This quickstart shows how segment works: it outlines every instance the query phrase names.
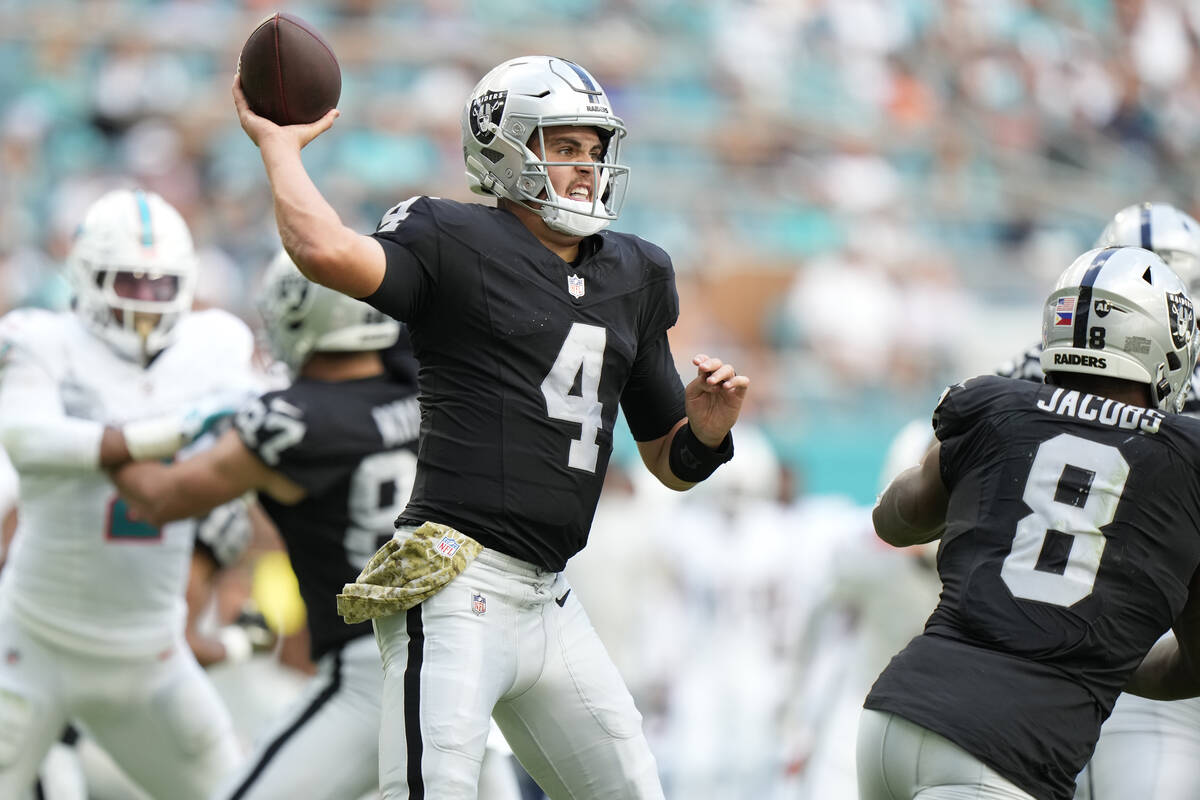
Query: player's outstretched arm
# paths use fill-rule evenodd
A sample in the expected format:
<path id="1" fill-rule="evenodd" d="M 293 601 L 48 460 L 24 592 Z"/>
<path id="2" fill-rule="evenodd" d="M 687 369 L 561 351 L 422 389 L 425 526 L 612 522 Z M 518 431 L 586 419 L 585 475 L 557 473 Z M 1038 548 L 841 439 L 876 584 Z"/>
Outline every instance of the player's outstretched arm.
<path id="1" fill-rule="evenodd" d="M 169 465 L 155 462 L 130 463 L 112 473 L 112 480 L 128 504 L 132 515 L 156 525 L 174 520 L 199 516 L 252 490 L 262 490 L 284 503 L 295 503 L 304 497 L 305 491 L 281 474 L 269 468 L 243 444 L 234 430 L 228 430 L 220 436 L 213 446 L 189 458 Z"/>
<path id="2" fill-rule="evenodd" d="M 923 457 L 921 464 L 901 472 L 882 493 L 872 513 L 875 530 L 880 539 L 894 546 L 900 547 L 930 542 L 940 537 L 944 531 L 948 497 L 940 472 L 940 442 L 935 441 Z"/>
<path id="3" fill-rule="evenodd" d="M 240 76 L 235 76 L 232 92 L 240 124 L 251 140 L 258 146 L 272 190 L 277 224 L 283 245 L 302 273 L 311 280 L 357 298 L 366 297 L 378 288 L 384 276 L 386 261 L 382 246 L 372 237 L 363 235 L 344 225 L 337 213 L 321 194 L 305 170 L 300 154 L 302 148 L 332 126 L 339 113 L 335 108 L 318 121 L 307 124 L 280 126 L 250 110 L 241 88 Z"/>
<path id="4" fill-rule="evenodd" d="M 692 359 L 698 374 L 685 388 L 685 418 L 679 421 L 668 434 L 658 439 L 638 443 L 639 452 L 648 469 L 667 487 L 682 491 L 703 480 L 720 465 L 733 456 L 730 432 L 738 417 L 750 382 L 747 376 L 737 374 L 733 367 L 714 357 L 699 353 Z"/>
<path id="5" fill-rule="evenodd" d="M 1133 674 L 1124 691 L 1154 700 L 1174 700 L 1200 696 L 1200 570 L 1192 578 L 1187 604 L 1175 622 L 1173 636 L 1165 636 L 1157 642 Z"/>
<path id="6" fill-rule="evenodd" d="M 132 422 L 122 427 L 105 426 L 102 422 L 69 416 L 63 406 L 58 381 L 39 355 L 20 341 L 12 340 L 0 345 L 0 441 L 19 472 L 54 471 L 91 471 L 117 466 L 139 457 L 162 457 L 170 455 L 187 441 L 175 417 L 148 422 Z"/>

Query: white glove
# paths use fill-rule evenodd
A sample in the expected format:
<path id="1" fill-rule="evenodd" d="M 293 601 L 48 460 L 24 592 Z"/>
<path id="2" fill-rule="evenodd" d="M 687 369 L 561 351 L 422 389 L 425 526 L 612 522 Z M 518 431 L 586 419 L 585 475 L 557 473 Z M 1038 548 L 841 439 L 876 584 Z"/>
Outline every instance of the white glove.
<path id="1" fill-rule="evenodd" d="M 221 421 L 235 413 L 244 403 L 255 395 L 246 389 L 219 392 L 205 397 L 178 413 L 127 423 L 122 429 L 127 449 L 134 460 L 156 460 L 172 456 L 180 449 L 211 429 Z"/>

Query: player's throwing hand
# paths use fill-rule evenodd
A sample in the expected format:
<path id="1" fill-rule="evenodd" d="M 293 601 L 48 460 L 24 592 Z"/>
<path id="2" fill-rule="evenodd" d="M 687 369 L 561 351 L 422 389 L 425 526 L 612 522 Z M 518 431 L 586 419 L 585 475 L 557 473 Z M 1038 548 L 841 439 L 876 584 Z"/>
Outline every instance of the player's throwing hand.
<path id="1" fill-rule="evenodd" d="M 290 137 L 294 141 L 296 150 L 301 149 L 322 133 L 329 129 L 340 114 L 337 109 L 332 109 L 319 119 L 313 123 L 281 126 L 253 112 L 250 108 L 241 87 L 241 77 L 239 73 L 233 78 L 232 93 L 239 121 L 243 129 L 256 146 L 262 148 L 266 138 L 274 136 Z"/>

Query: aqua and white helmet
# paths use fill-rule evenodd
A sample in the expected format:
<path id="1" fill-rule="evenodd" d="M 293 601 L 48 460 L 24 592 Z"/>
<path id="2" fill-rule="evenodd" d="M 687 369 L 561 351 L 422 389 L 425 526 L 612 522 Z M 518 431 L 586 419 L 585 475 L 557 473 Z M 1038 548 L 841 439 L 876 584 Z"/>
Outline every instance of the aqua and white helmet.
<path id="1" fill-rule="evenodd" d="M 629 168 L 620 162 L 620 147 L 626 132 L 623 122 L 613 114 L 608 98 L 596 80 L 580 66 L 564 59 L 546 56 L 525 56 L 504 62 L 487 73 L 474 88 L 464 108 L 461 123 L 466 172 L 470 188 L 476 193 L 510 199 L 539 214 L 550 228 L 571 235 L 585 236 L 598 232 L 617 219 L 624 201 Z M 533 136 L 543 136 L 544 127 L 565 125 L 596 127 L 605 149 L 599 162 L 553 162 L 555 166 L 586 166 L 594 169 L 594 192 L 589 202 L 556 196 L 546 169 L 550 163 L 526 146 Z M 539 152 L 547 153 L 543 142 Z"/>
<path id="2" fill-rule="evenodd" d="M 77 231 L 66 263 L 74 294 L 74 306 L 88 327 L 122 356 L 145 363 L 169 344 L 178 320 L 191 309 L 196 282 L 197 262 L 189 229 L 177 210 L 155 193 L 138 190 L 121 189 L 109 192 L 90 205 Z"/>
<path id="3" fill-rule="evenodd" d="M 1098 238 L 1095 247 L 1119 246 L 1135 246 L 1154 251 L 1173 269 L 1193 294 L 1200 290 L 1200 222 L 1171 204 L 1163 202 L 1145 202 L 1126 207 L 1117 212 Z"/>
<path id="4" fill-rule="evenodd" d="M 1077 258 L 1058 280 L 1043 309 L 1043 349 L 1041 361 L 1044 372 L 1071 372 L 1101 375 L 1150 385 L 1152 400 L 1160 410 L 1179 412 L 1187 393 L 1200 344 L 1192 302 L 1183 282 L 1156 253 L 1137 247 L 1110 247 L 1090 250 Z"/>
<path id="5" fill-rule="evenodd" d="M 347 352 L 381 350 L 394 344 L 400 335 L 400 323 L 361 301 L 311 281 L 302 274 L 285 251 L 280 250 L 264 273 L 258 299 L 258 307 L 264 323 L 264 330 L 272 354 L 295 375 L 313 352 Z"/>

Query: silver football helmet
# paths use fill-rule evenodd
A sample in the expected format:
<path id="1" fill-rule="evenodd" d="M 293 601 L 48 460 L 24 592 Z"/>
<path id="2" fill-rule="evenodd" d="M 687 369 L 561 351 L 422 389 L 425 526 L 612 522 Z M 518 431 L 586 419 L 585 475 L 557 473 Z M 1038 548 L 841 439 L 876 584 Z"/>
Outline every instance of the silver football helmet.
<path id="1" fill-rule="evenodd" d="M 1192 294 L 1200 290 L 1200 222 L 1171 204 L 1163 202 L 1145 202 L 1126 207 L 1117 212 L 1102 232 L 1094 247 L 1121 246 L 1137 246 L 1156 252 L 1184 282 Z"/>
<path id="2" fill-rule="evenodd" d="M 550 228 L 571 235 L 585 236 L 599 231 L 618 218 L 624 200 L 629 168 L 620 162 L 621 142 L 627 132 L 622 121 L 612 114 L 610 103 L 603 89 L 585 69 L 567 60 L 545 56 L 529 56 L 508 60 L 488 72 L 473 90 L 463 110 L 461 124 L 467 179 L 472 192 L 509 199 L 539 214 Z M 604 152 L 598 162 L 548 162 L 542 138 L 538 157 L 528 145 L 533 136 L 542 137 L 545 126 L 594 126 L 600 135 Z M 593 191 L 589 202 L 557 196 L 546 169 L 553 166 L 584 166 L 593 169 Z"/>
<path id="3" fill-rule="evenodd" d="M 196 284 L 197 262 L 189 229 L 177 210 L 155 193 L 138 190 L 121 189 L 109 192 L 90 205 L 77 231 L 66 263 L 74 295 L 74 307 L 89 328 L 122 356 L 145 363 L 169 344 L 175 325 L 191 308 Z"/>
<path id="4" fill-rule="evenodd" d="M 280 250 L 265 271 L 258 297 L 258 307 L 264 323 L 264 330 L 272 354 L 295 375 L 313 352 L 346 352 L 380 350 L 395 344 L 400 332 L 400 323 L 361 301 L 311 281 L 302 274 L 285 251 Z"/>
<path id="5" fill-rule="evenodd" d="M 1149 385 L 1156 408 L 1177 413 L 1185 401 L 1200 344 L 1193 307 L 1185 285 L 1158 254 L 1134 246 L 1092 249 L 1077 258 L 1058 280 L 1043 309 L 1043 351 L 1040 359 L 1044 371 L 1087 373 L 1128 380 Z"/>

